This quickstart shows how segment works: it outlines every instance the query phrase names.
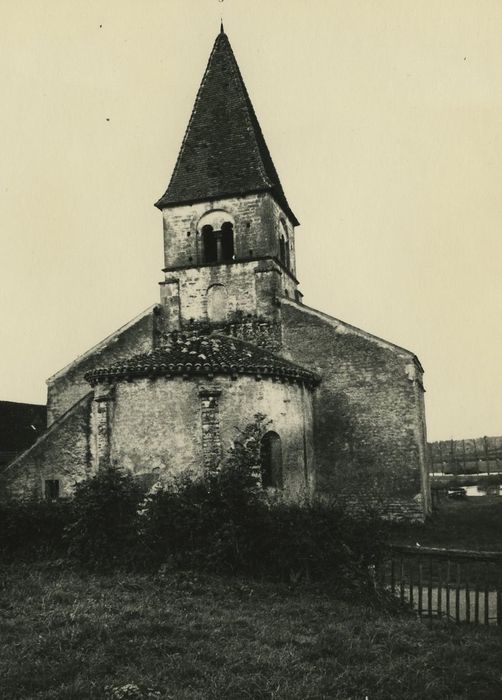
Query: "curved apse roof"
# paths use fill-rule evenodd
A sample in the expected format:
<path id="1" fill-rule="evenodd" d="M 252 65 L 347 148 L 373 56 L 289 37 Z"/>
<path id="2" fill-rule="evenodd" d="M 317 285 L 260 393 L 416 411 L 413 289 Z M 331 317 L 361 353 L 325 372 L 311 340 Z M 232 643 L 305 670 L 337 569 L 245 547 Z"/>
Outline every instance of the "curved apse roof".
<path id="1" fill-rule="evenodd" d="M 167 345 L 147 353 L 139 354 L 127 359 L 116 362 L 109 367 L 93 369 L 85 374 L 85 378 L 92 386 L 104 382 L 111 382 L 135 378 L 163 376 L 167 378 L 225 375 L 229 375 L 235 378 L 242 375 L 252 375 L 258 378 L 272 378 L 306 384 L 311 387 L 316 386 L 320 381 L 320 376 L 273 353 L 236 338 L 218 334 L 202 335 L 195 333 L 174 332 L 169 335 Z"/>

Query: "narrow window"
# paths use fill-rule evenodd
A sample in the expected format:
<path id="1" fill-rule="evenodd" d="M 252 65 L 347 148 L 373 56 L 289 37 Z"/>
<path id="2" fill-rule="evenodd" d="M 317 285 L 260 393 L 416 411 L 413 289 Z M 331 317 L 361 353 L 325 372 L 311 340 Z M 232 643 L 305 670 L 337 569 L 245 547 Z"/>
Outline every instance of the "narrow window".
<path id="1" fill-rule="evenodd" d="M 286 224 L 284 220 L 280 219 L 280 224 L 281 234 L 279 240 L 279 245 L 280 261 L 289 271 L 290 267 L 290 254 L 289 237 L 288 230 Z"/>
<path id="2" fill-rule="evenodd" d="M 60 493 L 60 482 L 56 478 L 51 480 L 45 480 L 44 489 L 45 487 L 45 499 L 48 501 L 54 501 L 58 500 Z"/>
<path id="3" fill-rule="evenodd" d="M 275 487 L 276 488 L 282 488 L 283 484 L 282 465 L 282 450 L 280 437 L 277 433 L 270 431 L 265 434 L 261 440 L 260 450 L 261 478 L 263 488 Z"/>
<path id="4" fill-rule="evenodd" d="M 222 261 L 232 261 L 234 258 L 234 240 L 233 225 L 229 222 L 222 223 L 221 232 L 222 256 Z"/>
<path id="5" fill-rule="evenodd" d="M 216 262 L 217 260 L 217 248 L 216 237 L 213 228 L 209 225 L 205 225 L 202 229 L 203 262 L 207 263 Z"/>
<path id="6" fill-rule="evenodd" d="M 280 260 L 283 265 L 286 265 L 286 244 L 283 236 L 281 234 L 279 242 L 280 256 Z"/>

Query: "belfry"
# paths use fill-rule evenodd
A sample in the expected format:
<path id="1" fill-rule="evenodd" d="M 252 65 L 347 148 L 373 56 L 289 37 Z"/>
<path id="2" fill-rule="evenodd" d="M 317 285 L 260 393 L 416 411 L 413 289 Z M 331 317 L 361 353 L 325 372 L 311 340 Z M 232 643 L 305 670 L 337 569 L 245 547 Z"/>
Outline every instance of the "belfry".
<path id="1" fill-rule="evenodd" d="M 214 44 L 172 176 L 166 191 L 156 204 L 163 213 L 166 280 L 161 283 L 163 305 L 168 311 L 171 324 L 184 325 L 188 320 L 203 321 L 235 320 L 241 314 L 270 319 L 277 317 L 276 299 L 284 294 L 298 300 L 302 299 L 295 274 L 294 228 L 298 222 L 288 203 L 226 34 L 221 30 Z"/>
<path id="2" fill-rule="evenodd" d="M 43 498 L 49 483 L 60 497 L 70 496 L 75 483 L 105 466 L 127 469 L 151 485 L 165 474 L 218 469 L 236 435 L 260 413 L 268 419 L 261 446 L 261 486 L 286 499 L 342 499 L 353 507 L 370 504 L 391 518 L 422 519 L 430 510 L 422 368 L 414 353 L 305 305 L 296 275 L 295 230 L 299 223 L 286 197 L 223 25 L 215 40 L 169 184 L 155 206 L 162 212 L 164 243 L 164 278 L 160 283 L 160 301 L 48 379 L 47 429 L 35 444 L 9 464 L 3 474 L 3 491 L 15 497 L 30 496 Z"/>

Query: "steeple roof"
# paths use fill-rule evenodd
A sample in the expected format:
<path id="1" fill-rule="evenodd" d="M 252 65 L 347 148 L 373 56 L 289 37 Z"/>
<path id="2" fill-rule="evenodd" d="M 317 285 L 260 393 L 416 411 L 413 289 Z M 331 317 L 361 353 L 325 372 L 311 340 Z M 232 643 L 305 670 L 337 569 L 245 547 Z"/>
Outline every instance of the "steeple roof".
<path id="1" fill-rule="evenodd" d="M 229 41 L 222 26 L 214 44 L 204 76 L 198 92 L 192 113 L 169 185 L 165 193 L 155 205 L 160 209 L 185 203 L 248 194 L 261 191 L 270 192 L 294 223 L 298 223 L 289 206 L 244 83 Z"/>

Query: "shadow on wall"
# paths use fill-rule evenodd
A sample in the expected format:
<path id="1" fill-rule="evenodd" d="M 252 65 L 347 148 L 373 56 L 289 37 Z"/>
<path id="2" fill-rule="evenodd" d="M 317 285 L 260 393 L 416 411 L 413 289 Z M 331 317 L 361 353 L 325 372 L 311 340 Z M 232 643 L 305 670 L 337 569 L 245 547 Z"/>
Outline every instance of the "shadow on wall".
<path id="1" fill-rule="evenodd" d="M 390 469 L 388 455 L 392 455 L 394 444 L 392 440 L 386 440 L 382 434 L 377 449 L 374 444 L 366 449 L 364 445 L 366 428 L 354 420 L 353 411 L 348 399 L 343 393 L 329 394 L 329 401 L 324 401 L 321 386 L 318 400 L 322 408 L 318 416 L 318 429 L 316 443 L 324 455 L 328 454 L 333 457 L 328 464 L 322 462 L 317 481 L 318 493 L 330 493 L 337 497 L 369 496 L 383 502 L 396 495 L 402 498 L 414 498 L 421 490 L 419 476 L 404 469 Z"/>

